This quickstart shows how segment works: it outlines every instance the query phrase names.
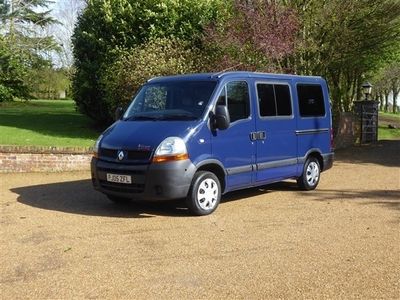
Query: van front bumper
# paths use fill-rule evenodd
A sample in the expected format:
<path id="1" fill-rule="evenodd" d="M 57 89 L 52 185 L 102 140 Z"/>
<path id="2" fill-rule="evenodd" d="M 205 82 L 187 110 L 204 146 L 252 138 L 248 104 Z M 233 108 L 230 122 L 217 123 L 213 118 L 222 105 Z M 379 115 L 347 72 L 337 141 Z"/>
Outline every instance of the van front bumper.
<path id="1" fill-rule="evenodd" d="M 132 165 L 108 162 L 100 160 L 96 158 L 92 158 L 91 165 L 92 182 L 95 189 L 105 194 L 137 200 L 156 201 L 177 199 L 186 197 L 189 191 L 192 179 L 196 170 L 196 168 L 190 160 L 186 160 L 142 165 Z M 107 174 L 130 175 L 132 180 L 132 184 L 115 183 L 107 181 Z"/>

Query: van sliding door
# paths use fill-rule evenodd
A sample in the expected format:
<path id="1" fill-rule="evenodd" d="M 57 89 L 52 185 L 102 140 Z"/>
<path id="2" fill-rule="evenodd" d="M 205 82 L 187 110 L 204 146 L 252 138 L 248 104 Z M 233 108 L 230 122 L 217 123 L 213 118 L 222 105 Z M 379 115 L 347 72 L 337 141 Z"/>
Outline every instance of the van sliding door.
<path id="1" fill-rule="evenodd" d="M 296 175 L 297 153 L 296 121 L 294 117 L 292 95 L 289 82 L 280 81 L 268 82 L 261 81 L 256 83 L 256 88 L 258 108 L 258 117 L 256 121 L 257 134 L 256 153 L 256 183 L 279 180 Z"/>

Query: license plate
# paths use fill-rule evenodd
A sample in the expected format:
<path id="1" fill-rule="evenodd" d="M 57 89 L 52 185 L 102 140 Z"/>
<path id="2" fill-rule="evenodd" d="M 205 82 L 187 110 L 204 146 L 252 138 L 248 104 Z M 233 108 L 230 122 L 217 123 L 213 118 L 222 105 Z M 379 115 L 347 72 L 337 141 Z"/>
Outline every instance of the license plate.
<path id="1" fill-rule="evenodd" d="M 130 184 L 132 183 L 132 179 L 130 175 L 125 175 L 111 174 L 107 173 L 107 181 L 117 183 Z"/>

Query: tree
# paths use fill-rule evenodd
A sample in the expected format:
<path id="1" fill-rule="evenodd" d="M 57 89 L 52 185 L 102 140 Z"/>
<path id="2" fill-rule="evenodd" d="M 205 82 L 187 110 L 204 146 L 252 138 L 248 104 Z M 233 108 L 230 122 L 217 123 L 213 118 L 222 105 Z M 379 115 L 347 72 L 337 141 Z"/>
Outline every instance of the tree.
<path id="1" fill-rule="evenodd" d="M 398 105 L 397 100 L 400 93 L 400 64 L 398 61 L 396 64 L 392 65 L 389 71 L 390 80 L 391 84 L 391 88 L 393 97 L 393 106 L 392 111 L 394 114 L 397 113 Z"/>
<path id="2" fill-rule="evenodd" d="M 297 10 L 300 17 L 301 23 L 296 52 L 287 62 L 288 66 L 300 74 L 325 76 L 330 86 L 334 112 L 347 111 L 352 110 L 352 101 L 360 98 L 360 86 L 367 76 L 370 76 L 385 64 L 392 52 L 400 47 L 400 2 L 395 0 L 356 0 L 352 1 L 332 0 L 295 0 L 291 1 L 282 1 Z"/>
<path id="3" fill-rule="evenodd" d="M 59 1 L 54 5 L 53 14 L 58 21 L 58 23 L 52 24 L 49 28 L 49 32 L 54 38 L 57 43 L 60 47 L 60 51 L 54 52 L 53 58 L 54 64 L 58 67 L 68 70 L 72 68 L 73 62 L 72 42 L 71 38 L 74 32 L 74 28 L 77 21 L 79 15 L 82 11 L 86 5 L 85 0 L 69 0 L 67 1 Z"/>
<path id="4" fill-rule="evenodd" d="M 375 75 L 373 79 L 374 87 L 373 89 L 374 93 L 373 92 L 374 98 L 375 98 L 379 101 L 380 105 L 380 110 L 387 112 L 388 108 L 390 92 L 390 87 L 387 80 L 386 79 L 385 74 L 385 70 L 383 69 L 378 72 Z"/>
<path id="5" fill-rule="evenodd" d="M 34 80 L 32 80 L 32 91 L 31 95 L 36 98 L 43 99 L 60 99 L 60 92 L 65 92 L 67 97 L 69 96 L 70 86 L 69 71 L 65 69 L 56 69 L 52 67 L 45 68 L 37 69 L 31 71 L 34 76 Z"/>
<path id="6" fill-rule="evenodd" d="M 28 98 L 32 81 L 31 70 L 39 68 L 50 66 L 50 51 L 57 49 L 57 45 L 52 37 L 45 34 L 45 28 L 56 21 L 50 15 L 50 10 L 47 9 L 50 2 L 46 0 L 1 0 L 0 4 L 1 38 L 0 42 L 1 54 L 0 61 L 2 73 L 0 84 L 7 88 L 13 97 Z"/>
<path id="7" fill-rule="evenodd" d="M 21 63 L 20 59 L 10 48 L 8 43 L 0 35 L 0 102 L 13 100 L 14 97 L 18 97 L 22 98 L 27 97 L 28 93 L 28 87 L 25 82 L 27 71 L 26 67 Z"/>
<path id="8" fill-rule="evenodd" d="M 389 110 L 389 99 L 391 94 L 393 98 L 392 109 L 392 113 L 397 113 L 397 99 L 400 93 L 400 61 L 398 60 L 384 66 L 375 76 L 373 80 L 374 84 L 374 95 L 379 99 L 380 103 L 380 109 L 386 112 L 390 111 Z"/>
<path id="9" fill-rule="evenodd" d="M 260 0 L 249 1 L 243 0 L 235 0 L 230 8 L 228 6 L 227 17 L 221 21 L 211 24 L 207 27 L 204 42 L 210 48 L 209 53 L 217 53 L 211 64 L 211 71 L 219 71 L 226 68 L 243 69 L 257 71 L 275 71 L 282 72 L 287 71 L 281 64 L 282 60 L 294 51 L 295 41 L 298 28 L 298 22 L 297 17 L 293 9 L 284 6 L 274 1 Z"/>
<path id="10" fill-rule="evenodd" d="M 73 37 L 74 54 L 75 62 L 75 73 L 73 77 L 73 86 L 74 98 L 81 111 L 100 123 L 107 123 L 111 121 L 113 113 L 107 104 L 105 87 L 102 83 L 103 74 L 111 64 L 119 58 L 120 50 L 126 50 L 133 49 L 155 38 L 174 38 L 189 42 L 194 47 L 200 46 L 202 28 L 211 20 L 216 18 L 218 14 L 218 6 L 224 2 L 220 0 L 201 0 L 197 1 L 185 0 L 178 1 L 174 0 L 144 0 L 140 1 L 130 0 L 113 1 L 109 0 L 88 0 L 87 5 L 79 19 Z"/>
<path id="11" fill-rule="evenodd" d="M 127 107 L 133 95 L 139 88 L 143 84 L 150 78 L 160 76 L 179 74 L 192 73 L 196 71 L 200 68 L 200 61 L 195 60 L 198 56 L 195 50 L 190 49 L 188 43 L 184 41 L 176 39 L 157 38 L 130 50 L 127 50 L 120 54 L 118 59 L 109 66 L 102 77 L 102 83 L 105 88 L 105 99 L 110 110 L 113 111 L 120 106 Z"/>

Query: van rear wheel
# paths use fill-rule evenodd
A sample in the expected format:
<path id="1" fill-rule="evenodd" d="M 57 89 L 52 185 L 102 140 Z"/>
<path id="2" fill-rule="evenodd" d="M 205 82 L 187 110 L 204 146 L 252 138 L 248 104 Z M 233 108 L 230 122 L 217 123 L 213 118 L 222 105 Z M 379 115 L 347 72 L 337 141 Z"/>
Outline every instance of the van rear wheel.
<path id="1" fill-rule="evenodd" d="M 312 190 L 316 188 L 318 184 L 320 179 L 320 175 L 321 171 L 319 161 L 314 157 L 309 157 L 306 161 L 304 165 L 303 173 L 302 174 L 297 180 L 298 185 L 301 189 L 306 190 Z"/>
<path id="2" fill-rule="evenodd" d="M 215 211 L 218 206 L 220 202 L 221 194 L 221 186 L 218 177 L 214 174 L 210 172 L 206 171 L 200 171 L 195 174 L 186 200 L 190 211 L 192 214 L 200 216 L 210 214 Z"/>

